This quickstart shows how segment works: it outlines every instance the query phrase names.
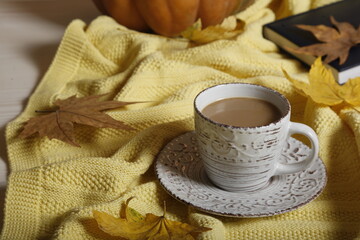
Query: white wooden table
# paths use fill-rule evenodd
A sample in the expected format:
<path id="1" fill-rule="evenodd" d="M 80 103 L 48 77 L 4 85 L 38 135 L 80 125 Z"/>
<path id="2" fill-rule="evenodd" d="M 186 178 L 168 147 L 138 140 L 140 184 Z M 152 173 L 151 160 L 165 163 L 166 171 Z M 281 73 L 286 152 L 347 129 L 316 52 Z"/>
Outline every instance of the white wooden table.
<path id="1" fill-rule="evenodd" d="M 7 164 L 7 156 L 5 138 L 5 128 L 6 124 L 17 116 L 22 110 L 26 104 L 29 97 L 51 63 L 66 27 L 73 19 L 81 19 L 88 23 L 100 14 L 93 4 L 91 0 L 0 0 L 0 230 L 3 222 L 3 214 L 6 186 L 6 182 L 9 171 Z"/>

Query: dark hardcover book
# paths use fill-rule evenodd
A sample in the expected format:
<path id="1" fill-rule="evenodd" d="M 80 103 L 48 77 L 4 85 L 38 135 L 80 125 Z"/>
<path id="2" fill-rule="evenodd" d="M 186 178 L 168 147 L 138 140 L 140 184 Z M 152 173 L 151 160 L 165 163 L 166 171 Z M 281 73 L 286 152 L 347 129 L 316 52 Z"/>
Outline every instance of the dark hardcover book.
<path id="1" fill-rule="evenodd" d="M 339 22 L 348 22 L 354 26 L 357 29 L 360 23 L 360 0 L 344 0 L 330 4 L 302 13 L 278 20 L 268 24 L 264 25 L 263 30 L 264 37 L 272 41 L 285 51 L 294 56 L 306 64 L 311 65 L 314 61 L 316 57 L 308 55 L 295 53 L 288 51 L 283 47 L 296 48 L 311 45 L 317 43 L 321 43 L 321 41 L 317 40 L 311 32 L 296 27 L 297 24 L 312 25 L 318 25 L 322 24 L 330 27 L 334 27 L 330 20 L 330 16 L 332 16 Z M 332 71 L 339 84 L 345 83 L 349 78 L 360 77 L 360 48 L 359 44 L 351 48 L 348 58 L 344 64 L 340 65 L 338 59 L 329 63 L 327 65 Z"/>

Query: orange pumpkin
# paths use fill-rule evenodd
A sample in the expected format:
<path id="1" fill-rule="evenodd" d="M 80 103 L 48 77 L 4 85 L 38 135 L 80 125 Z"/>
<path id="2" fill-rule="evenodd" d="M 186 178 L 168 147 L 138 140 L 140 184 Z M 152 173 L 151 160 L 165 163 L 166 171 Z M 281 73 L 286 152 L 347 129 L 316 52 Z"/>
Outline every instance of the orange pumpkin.
<path id="1" fill-rule="evenodd" d="M 200 18 L 202 22 L 203 27 L 219 24 L 228 16 L 244 9 L 251 4 L 255 0 L 93 0 L 97 7 L 104 13 L 112 17 L 121 24 L 131 29 L 142 31 L 153 31 L 158 34 L 166 36 L 175 36 L 189 27 Z"/>

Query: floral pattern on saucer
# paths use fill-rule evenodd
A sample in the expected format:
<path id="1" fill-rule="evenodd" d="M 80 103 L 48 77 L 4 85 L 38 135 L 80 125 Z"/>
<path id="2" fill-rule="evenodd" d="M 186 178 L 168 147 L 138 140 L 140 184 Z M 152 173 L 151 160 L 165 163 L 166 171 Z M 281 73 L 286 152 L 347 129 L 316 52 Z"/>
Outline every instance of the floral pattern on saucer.
<path id="1" fill-rule="evenodd" d="M 207 177 L 205 172 L 199 155 L 197 151 L 194 132 L 189 132 L 174 139 L 166 145 L 159 155 L 155 167 L 157 176 L 161 184 L 167 192 L 175 198 L 200 210 L 218 215 L 234 217 L 260 217 L 271 216 L 291 211 L 310 202 L 318 196 L 325 187 L 327 178 L 324 164 L 320 158 L 315 161 L 313 165 L 306 170 L 298 173 L 278 176 L 274 176 L 270 181 L 268 185 L 257 191 L 251 192 L 229 192 L 216 187 Z M 308 147 L 301 142 L 290 137 L 283 152 L 281 162 L 293 162 L 299 161 L 308 155 L 310 151 Z"/>

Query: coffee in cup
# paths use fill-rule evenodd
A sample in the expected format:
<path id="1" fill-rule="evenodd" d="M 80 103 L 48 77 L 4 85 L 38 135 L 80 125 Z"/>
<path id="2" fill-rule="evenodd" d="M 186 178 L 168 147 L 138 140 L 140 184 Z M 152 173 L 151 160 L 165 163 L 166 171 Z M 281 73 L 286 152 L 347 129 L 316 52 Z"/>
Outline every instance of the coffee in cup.
<path id="1" fill-rule="evenodd" d="M 223 99 L 212 103 L 207 106 L 202 110 L 202 114 L 212 120 L 216 122 L 233 126 L 240 127 L 255 127 L 269 124 L 281 118 L 281 111 L 274 105 L 267 101 L 261 99 L 244 97 L 236 97 Z"/>

